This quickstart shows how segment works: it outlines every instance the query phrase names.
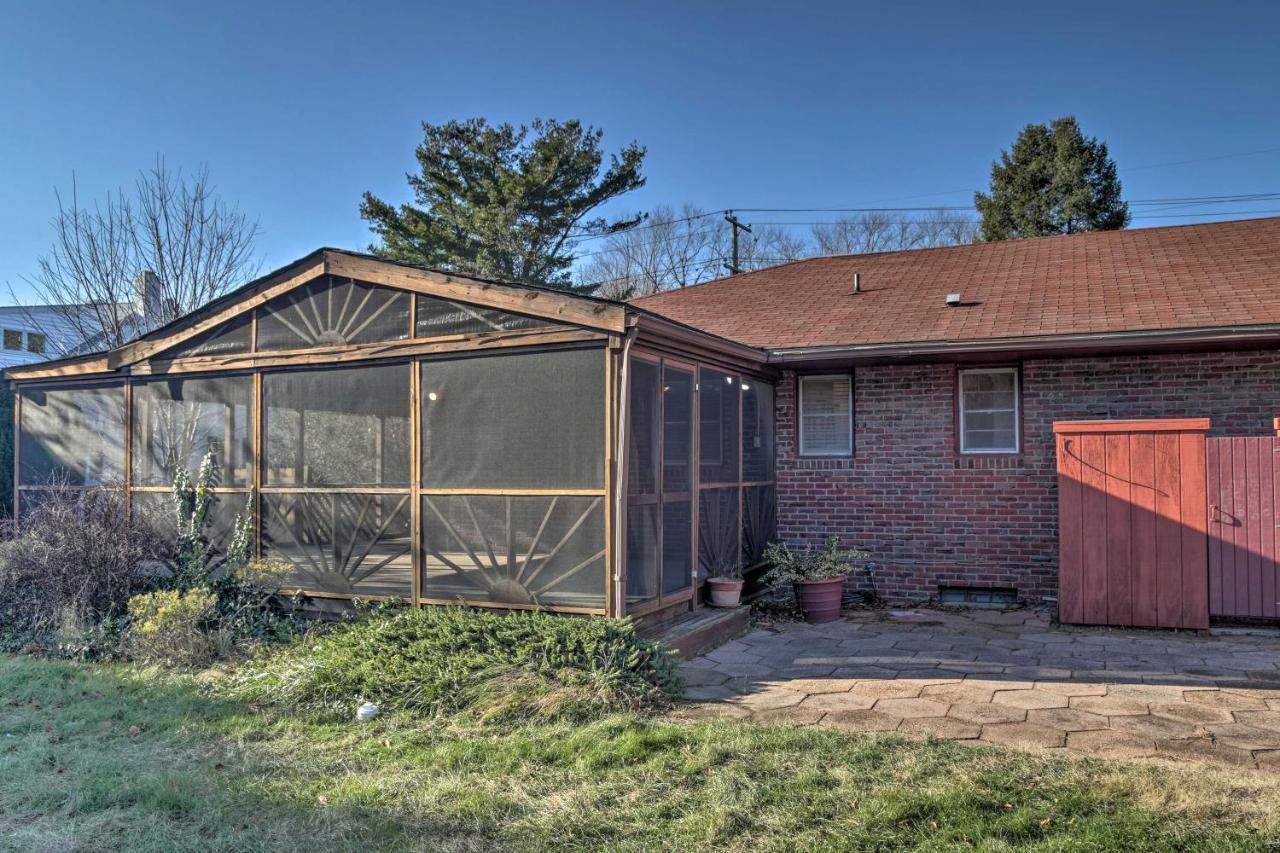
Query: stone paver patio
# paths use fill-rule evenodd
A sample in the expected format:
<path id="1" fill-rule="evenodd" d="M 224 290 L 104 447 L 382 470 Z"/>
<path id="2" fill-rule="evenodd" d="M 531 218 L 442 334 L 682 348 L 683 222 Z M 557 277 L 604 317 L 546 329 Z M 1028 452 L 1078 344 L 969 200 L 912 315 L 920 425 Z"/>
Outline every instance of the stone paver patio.
<path id="1" fill-rule="evenodd" d="M 1106 757 L 1164 756 L 1280 770 L 1280 639 L 1248 636 L 1197 636 L 1185 633 L 1054 627 L 1047 613 L 1031 609 L 1014 611 L 858 611 L 825 626 L 786 622 L 758 629 L 682 666 L 687 687 L 685 715 L 747 718 L 764 723 L 828 726 L 854 732 L 897 732 L 1034 750 L 1071 751 Z"/>

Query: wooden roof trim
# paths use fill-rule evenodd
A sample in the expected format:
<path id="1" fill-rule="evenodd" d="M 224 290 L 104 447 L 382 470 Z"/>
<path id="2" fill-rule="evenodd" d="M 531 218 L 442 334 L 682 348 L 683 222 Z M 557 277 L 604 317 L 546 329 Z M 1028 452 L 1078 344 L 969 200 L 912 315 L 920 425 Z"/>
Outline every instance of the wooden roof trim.
<path id="1" fill-rule="evenodd" d="M 308 266 L 301 272 L 279 279 L 265 281 L 251 293 L 173 333 L 153 340 L 142 339 L 116 348 L 109 353 L 107 358 L 109 369 L 119 369 L 150 357 L 211 329 L 268 301 L 273 298 L 327 273 L 327 260 L 323 255 L 317 262 Z"/>
<path id="2" fill-rule="evenodd" d="M 732 370 L 749 372 L 760 377 L 773 378 L 780 372 L 767 363 L 767 355 L 764 351 L 705 332 L 648 312 L 636 311 L 632 319 L 639 331 L 635 344 L 642 348 L 661 351 L 669 355 L 714 363 Z"/>
<path id="3" fill-rule="evenodd" d="M 565 323 L 614 332 L 625 332 L 626 307 L 621 304 L 582 298 L 573 294 L 477 280 L 462 275 L 443 273 L 336 252 L 326 254 L 331 274 L 407 290 L 422 294 L 471 303 Z"/>
<path id="4" fill-rule="evenodd" d="M 85 377 L 95 374 L 110 373 L 106 353 L 89 357 L 74 359 L 68 359 L 34 364 L 29 366 L 10 368 L 4 371 L 5 377 L 11 381 L 26 381 L 43 379 Z"/>
<path id="5" fill-rule="evenodd" d="M 1053 428 L 1055 434 L 1085 434 L 1131 432 L 1147 433 L 1152 432 L 1207 432 L 1211 427 L 1211 418 L 1166 418 L 1164 419 L 1126 419 L 1108 420 L 1054 421 Z"/>
<path id="6" fill-rule="evenodd" d="M 157 359 L 137 363 L 130 372 L 135 377 L 158 376 L 182 373 L 215 372 L 290 367 L 327 366 L 373 360 L 384 360 L 453 353 L 464 354 L 485 353 L 518 347 L 527 348 L 574 344 L 589 344 L 604 345 L 612 338 L 608 333 L 569 327 L 554 329 L 520 330 L 436 339 L 408 339 L 399 341 L 320 348 L 303 351 L 278 351 L 197 356 L 169 361 Z"/>

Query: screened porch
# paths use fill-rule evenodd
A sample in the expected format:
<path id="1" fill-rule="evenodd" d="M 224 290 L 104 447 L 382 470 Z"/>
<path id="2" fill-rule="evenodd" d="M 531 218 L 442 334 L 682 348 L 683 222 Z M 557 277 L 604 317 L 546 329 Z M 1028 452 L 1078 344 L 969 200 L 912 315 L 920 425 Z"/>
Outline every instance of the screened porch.
<path id="1" fill-rule="evenodd" d="M 773 389 L 767 376 L 704 345 L 692 351 L 663 339 L 619 303 L 467 280 L 326 250 L 307 275 L 288 268 L 174 326 L 100 357 L 14 371 L 18 515 L 59 482 L 78 490 L 110 485 L 126 489 L 134 509 L 171 526 L 169 489 L 179 468 L 194 472 L 209 453 L 217 471 L 209 538 L 214 551 L 226 547 L 237 515 L 250 511 L 258 554 L 290 565 L 289 588 L 319 602 L 396 597 L 421 604 L 450 603 L 605 614 L 643 614 L 696 606 L 699 583 L 713 572 L 756 565 L 774 524 Z"/>

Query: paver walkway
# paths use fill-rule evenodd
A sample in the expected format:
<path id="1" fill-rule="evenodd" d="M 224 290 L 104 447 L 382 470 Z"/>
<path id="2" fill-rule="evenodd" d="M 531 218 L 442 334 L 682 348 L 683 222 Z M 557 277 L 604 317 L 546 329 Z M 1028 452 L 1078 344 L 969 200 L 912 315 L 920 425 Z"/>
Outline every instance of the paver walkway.
<path id="1" fill-rule="evenodd" d="M 781 623 L 754 631 L 682 666 L 690 716 L 730 716 L 771 723 L 830 726 L 856 732 L 898 732 L 1040 750 L 1070 750 L 1107 757 L 1163 756 L 1215 761 L 1280 771 L 1280 639 L 1245 636 L 1202 637 L 1186 633 L 1053 627 L 1045 611 L 912 611 L 859 611 L 828 625 Z"/>

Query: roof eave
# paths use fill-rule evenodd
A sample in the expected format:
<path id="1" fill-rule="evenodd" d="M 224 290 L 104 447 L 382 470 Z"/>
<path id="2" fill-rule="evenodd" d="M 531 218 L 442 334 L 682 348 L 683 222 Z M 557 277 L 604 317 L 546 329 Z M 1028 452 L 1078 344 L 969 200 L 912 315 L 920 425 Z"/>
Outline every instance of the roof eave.
<path id="1" fill-rule="evenodd" d="M 790 365 L 960 358 L 1041 355 L 1048 357 L 1077 354 L 1137 352 L 1184 347 L 1218 347 L 1253 346 L 1280 343 L 1280 323 L 1252 326 L 1229 326 L 1163 330 L 1151 330 L 959 340 L 951 340 L 768 349 L 768 363 L 777 366 Z"/>
<path id="2" fill-rule="evenodd" d="M 642 335 L 652 335 L 711 353 L 716 353 L 733 361 L 760 367 L 767 363 L 768 351 L 711 333 L 656 313 L 629 304 L 628 308 L 633 322 Z"/>

